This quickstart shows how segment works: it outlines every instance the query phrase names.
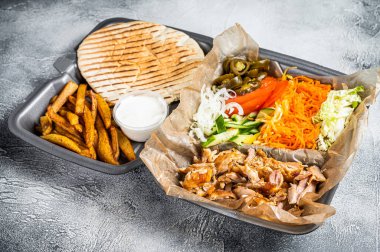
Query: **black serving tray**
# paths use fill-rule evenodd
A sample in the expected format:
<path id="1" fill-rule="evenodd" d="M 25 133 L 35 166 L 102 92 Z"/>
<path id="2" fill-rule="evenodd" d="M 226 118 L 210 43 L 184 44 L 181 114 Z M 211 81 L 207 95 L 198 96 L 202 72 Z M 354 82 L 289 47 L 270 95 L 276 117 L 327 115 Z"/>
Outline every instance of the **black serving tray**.
<path id="1" fill-rule="evenodd" d="M 73 80 L 78 83 L 85 82 L 77 66 L 76 54 L 76 50 L 79 46 L 79 43 L 72 53 L 58 59 L 53 65 L 60 73 L 58 77 L 48 81 L 29 95 L 25 100 L 25 102 L 17 107 L 10 116 L 8 120 L 8 127 L 13 134 L 27 142 L 45 151 L 54 155 L 91 169 L 109 174 L 122 174 L 132 170 L 138 166 L 143 164 L 139 155 L 144 146 L 144 143 L 133 142 L 134 149 L 137 156 L 137 160 L 120 165 L 113 165 L 81 156 L 73 152 L 42 139 L 34 133 L 34 126 L 38 121 L 40 116 L 45 113 L 46 108 L 51 98 L 58 93 L 69 80 Z M 302 74 L 309 75 L 330 76 L 343 75 L 343 73 L 312 63 L 286 55 L 260 48 L 259 54 L 261 58 L 268 58 L 279 63 L 282 69 L 293 66 L 298 68 L 289 72 L 296 75 Z M 270 222 L 256 217 L 251 216 L 229 209 L 220 209 L 204 203 L 195 203 L 198 205 L 226 216 L 263 227 L 283 232 L 294 234 L 306 234 L 316 229 L 320 226 L 313 224 L 303 225 L 288 225 Z M 211 50 L 213 42 L 213 38 L 175 28 L 185 33 L 198 42 L 198 43 L 206 55 Z M 130 22 L 135 20 L 124 18 L 111 18 L 99 23 L 89 34 L 97 30 L 110 24 L 121 22 Z M 336 186 L 317 201 L 324 204 L 330 204 L 336 190 Z M 173 104 L 170 109 L 175 108 L 177 104 Z"/>

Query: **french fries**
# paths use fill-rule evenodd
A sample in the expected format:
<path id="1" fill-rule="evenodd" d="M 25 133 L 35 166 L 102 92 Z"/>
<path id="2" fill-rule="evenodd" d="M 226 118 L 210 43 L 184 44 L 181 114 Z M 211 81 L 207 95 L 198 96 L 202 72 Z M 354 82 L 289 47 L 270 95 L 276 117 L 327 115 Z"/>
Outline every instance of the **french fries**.
<path id="1" fill-rule="evenodd" d="M 63 128 L 71 134 L 72 134 L 80 138 L 81 137 L 80 132 L 78 132 L 74 126 L 73 126 L 62 117 L 54 112 L 51 106 L 49 106 L 48 109 L 48 115 L 53 122 Z"/>
<path id="2" fill-rule="evenodd" d="M 55 102 L 58 96 L 59 95 L 56 95 L 51 98 L 49 103 L 51 104 Z"/>
<path id="3" fill-rule="evenodd" d="M 87 84 L 80 84 L 78 89 L 76 97 L 75 112 L 78 115 L 83 115 L 84 111 L 85 102 L 85 98 L 87 86 Z"/>
<path id="4" fill-rule="evenodd" d="M 136 159 L 136 157 L 129 139 L 122 133 L 112 118 L 112 112 L 108 103 L 102 97 L 91 90 L 87 90 L 87 84 L 78 85 L 70 80 L 59 94 L 52 98 L 47 108 L 46 114 L 40 117 L 39 124 L 35 126 L 35 131 L 44 139 L 58 145 L 89 158 L 103 161 L 110 164 L 116 165 L 120 164 L 120 160 L 125 160 L 125 156 L 130 161 Z"/>
<path id="5" fill-rule="evenodd" d="M 97 149 L 98 141 L 98 133 L 96 129 L 94 131 L 95 135 L 94 133 L 95 136 L 94 137 L 94 148 Z"/>
<path id="6" fill-rule="evenodd" d="M 120 148 L 129 161 L 135 160 L 136 158 L 136 156 L 134 152 L 133 147 L 131 143 L 128 138 L 124 135 L 120 129 L 117 129 L 118 136 L 118 140 Z"/>
<path id="7" fill-rule="evenodd" d="M 92 116 L 95 122 L 96 119 L 97 113 L 97 104 L 98 104 L 97 102 L 95 93 L 91 90 L 90 92 L 91 104 L 91 110 Z"/>
<path id="8" fill-rule="evenodd" d="M 89 150 L 91 157 L 91 158 L 96 160 L 97 158 L 96 150 L 95 150 L 94 146 L 91 146 L 89 149 Z"/>
<path id="9" fill-rule="evenodd" d="M 63 117 L 66 117 L 67 112 L 69 112 L 68 109 L 67 111 L 65 107 L 62 107 L 58 112 L 59 115 Z"/>
<path id="10" fill-rule="evenodd" d="M 71 112 L 66 112 L 65 115 L 71 125 L 74 125 L 79 124 L 79 119 L 78 115 L 75 114 Z"/>
<path id="11" fill-rule="evenodd" d="M 51 133 L 53 129 L 52 123 L 51 119 L 47 116 L 41 116 L 40 118 L 41 134 L 43 135 L 47 135 Z"/>
<path id="12" fill-rule="evenodd" d="M 73 141 L 67 137 L 62 135 L 54 134 L 51 134 L 43 136 L 40 137 L 48 141 L 66 148 L 70 150 L 80 154 L 82 151 L 80 147 Z"/>
<path id="13" fill-rule="evenodd" d="M 78 88 L 78 85 L 72 81 L 69 81 L 65 86 L 58 96 L 54 101 L 51 106 L 53 111 L 56 113 L 58 112 L 61 107 L 65 104 L 69 96 L 70 96 L 75 93 L 75 92 Z"/>
<path id="14" fill-rule="evenodd" d="M 75 142 L 79 145 L 84 147 L 86 146 L 84 142 L 81 137 L 76 136 L 72 134 L 71 134 L 64 129 L 58 125 L 56 125 L 53 131 L 54 132 L 57 134 L 59 134 L 65 136 L 69 138 Z"/>
<path id="15" fill-rule="evenodd" d="M 100 115 L 104 123 L 105 128 L 108 129 L 110 128 L 111 124 L 111 111 L 107 103 L 99 94 L 95 94 L 98 105 L 97 108 Z"/>
<path id="16" fill-rule="evenodd" d="M 98 132 L 99 137 L 98 135 L 97 153 L 99 157 L 101 160 L 111 164 L 120 164 L 114 158 L 111 145 L 110 144 L 109 137 L 101 118 L 97 116 L 96 123 L 96 128 Z"/>
<path id="17" fill-rule="evenodd" d="M 75 113 L 75 105 L 70 102 L 67 102 L 66 105 L 68 111 Z"/>
<path id="18" fill-rule="evenodd" d="M 110 131 L 111 139 L 111 145 L 114 157 L 114 159 L 118 160 L 119 158 L 120 153 L 118 139 L 118 134 L 116 128 L 113 126 L 111 126 L 109 130 Z"/>
<path id="19" fill-rule="evenodd" d="M 95 130 L 94 123 L 95 123 L 90 110 L 86 107 L 88 106 L 84 106 L 84 112 L 83 117 L 85 129 L 84 136 L 85 142 L 87 147 L 89 148 L 93 146 L 94 145 L 95 135 Z"/>

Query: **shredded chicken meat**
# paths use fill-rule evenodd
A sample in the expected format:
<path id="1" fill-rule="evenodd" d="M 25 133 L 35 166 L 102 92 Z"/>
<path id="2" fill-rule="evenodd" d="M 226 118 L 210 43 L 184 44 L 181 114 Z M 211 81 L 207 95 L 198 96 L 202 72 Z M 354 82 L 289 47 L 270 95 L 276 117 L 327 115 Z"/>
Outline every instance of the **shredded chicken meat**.
<path id="1" fill-rule="evenodd" d="M 273 205 L 288 211 L 294 215 L 301 216 L 303 211 L 299 204 L 301 199 L 309 192 L 315 192 L 318 184 L 327 180 L 318 167 L 314 166 L 307 167 L 298 162 L 281 162 L 267 156 L 265 152 L 261 150 L 248 149 L 248 156 L 235 149 L 224 151 L 218 153 L 209 149 L 204 149 L 201 158 L 194 158 L 194 163 L 188 167 L 179 169 L 182 187 L 198 195 L 214 201 L 221 200 L 242 200 L 246 206 L 253 207 L 263 204 L 268 204 Z"/>

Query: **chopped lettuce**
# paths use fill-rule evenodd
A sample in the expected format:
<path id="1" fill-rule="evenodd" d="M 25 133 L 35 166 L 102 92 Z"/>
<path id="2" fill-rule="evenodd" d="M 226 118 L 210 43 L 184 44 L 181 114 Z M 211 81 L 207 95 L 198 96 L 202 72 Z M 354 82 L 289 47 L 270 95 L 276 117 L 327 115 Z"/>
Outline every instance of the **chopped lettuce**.
<path id="1" fill-rule="evenodd" d="M 332 145 L 343 130 L 347 123 L 349 117 L 361 101 L 361 97 L 357 94 L 364 91 L 364 86 L 359 86 L 353 89 L 341 90 L 334 90 L 330 91 L 325 102 L 322 103 L 320 110 L 316 116 L 315 115 L 312 122 L 317 123 L 321 122 L 320 134 L 317 141 L 318 143 L 318 149 L 322 151 L 326 151 Z"/>

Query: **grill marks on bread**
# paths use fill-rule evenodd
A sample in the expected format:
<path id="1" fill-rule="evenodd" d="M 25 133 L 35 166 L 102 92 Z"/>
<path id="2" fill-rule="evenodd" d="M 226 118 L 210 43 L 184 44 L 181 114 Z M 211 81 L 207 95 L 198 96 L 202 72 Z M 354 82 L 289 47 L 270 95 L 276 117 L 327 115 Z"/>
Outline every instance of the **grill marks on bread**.
<path id="1" fill-rule="evenodd" d="M 178 98 L 180 90 L 190 84 L 192 73 L 204 56 L 202 51 L 196 42 L 183 33 L 161 25 L 137 21 L 136 22 L 113 24 L 91 34 L 83 41 L 78 50 L 78 65 L 83 76 L 94 90 L 110 102 L 116 102 L 120 96 L 134 90 L 148 90 L 160 92 L 170 102 Z"/>

